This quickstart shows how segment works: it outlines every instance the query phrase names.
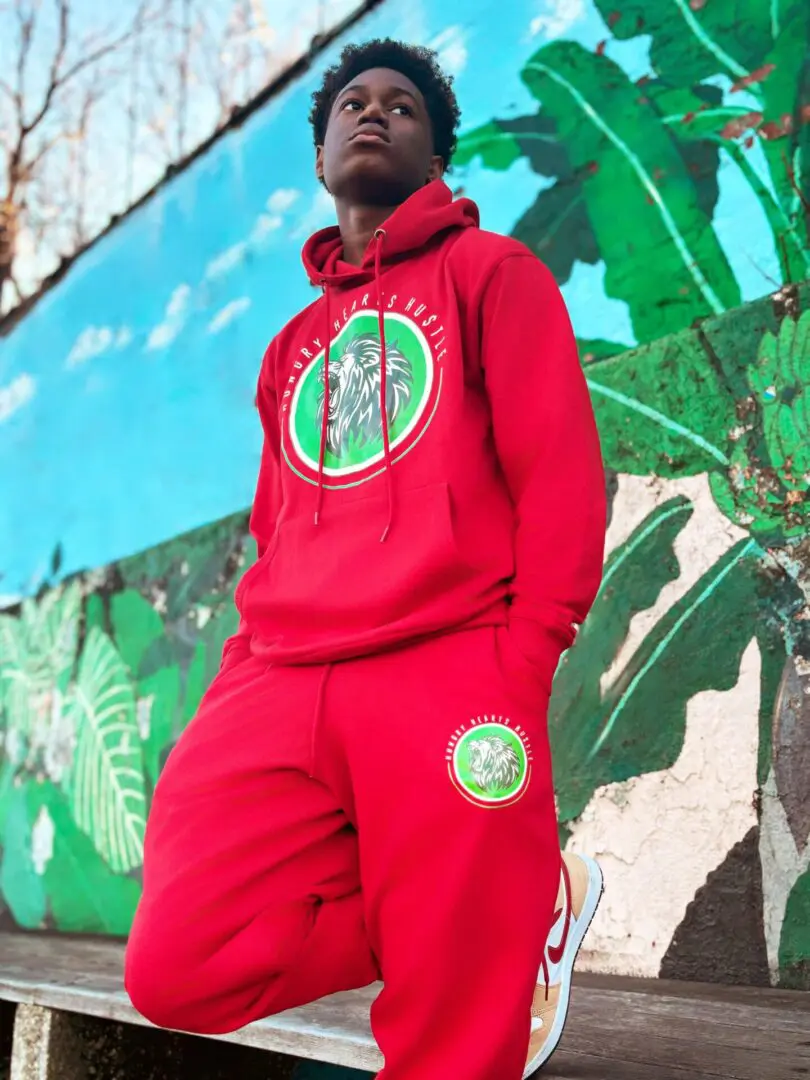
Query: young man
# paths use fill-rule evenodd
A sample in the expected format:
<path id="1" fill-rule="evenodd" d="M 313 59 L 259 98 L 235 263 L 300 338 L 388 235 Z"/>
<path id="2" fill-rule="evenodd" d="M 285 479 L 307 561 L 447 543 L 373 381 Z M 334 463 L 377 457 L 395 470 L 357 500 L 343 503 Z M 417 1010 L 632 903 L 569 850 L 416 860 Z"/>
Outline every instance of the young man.
<path id="1" fill-rule="evenodd" d="M 307 273 L 323 294 L 284 328 L 266 352 L 257 397 L 265 438 L 251 527 L 260 555 L 236 589 L 241 631 L 225 646 L 222 669 L 167 764 L 156 790 L 147 836 L 143 894 L 127 955 L 127 987 L 137 1009 L 160 1026 L 220 1034 L 329 993 L 385 981 L 371 1018 L 389 1080 L 517 1080 L 547 1060 L 563 1030 L 573 959 L 598 901 L 602 881 L 595 863 L 568 857 L 561 874 L 546 718 L 552 676 L 599 588 L 605 522 L 604 484 L 596 428 L 564 304 L 550 273 L 518 242 L 480 231 L 475 204 L 453 197 L 441 178 L 453 152 L 459 113 L 450 84 L 429 51 L 386 41 L 346 49 L 313 100 L 317 174 L 335 199 L 339 226 L 316 234 L 303 250 Z"/>

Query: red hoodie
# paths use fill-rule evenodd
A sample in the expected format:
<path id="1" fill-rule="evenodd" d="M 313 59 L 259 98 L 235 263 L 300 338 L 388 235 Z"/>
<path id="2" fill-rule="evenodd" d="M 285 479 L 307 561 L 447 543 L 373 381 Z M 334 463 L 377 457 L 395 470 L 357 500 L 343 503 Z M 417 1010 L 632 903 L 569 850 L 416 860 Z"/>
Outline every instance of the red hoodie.
<path id="1" fill-rule="evenodd" d="M 302 256 L 310 279 L 325 292 L 286 326 L 265 353 L 258 385 L 258 402 L 265 438 L 251 527 L 260 555 L 236 588 L 241 631 L 225 645 L 223 665 L 230 666 L 250 651 L 276 664 L 323 663 L 368 654 L 454 628 L 509 625 L 511 639 L 548 689 L 561 652 L 570 645 L 598 590 L 602 565 L 605 519 L 604 481 L 596 427 L 567 312 L 552 274 L 520 242 L 479 230 L 477 206 L 436 180 L 413 195 L 377 230 L 359 267 L 344 263 L 338 228 L 322 230 L 307 242 Z"/>

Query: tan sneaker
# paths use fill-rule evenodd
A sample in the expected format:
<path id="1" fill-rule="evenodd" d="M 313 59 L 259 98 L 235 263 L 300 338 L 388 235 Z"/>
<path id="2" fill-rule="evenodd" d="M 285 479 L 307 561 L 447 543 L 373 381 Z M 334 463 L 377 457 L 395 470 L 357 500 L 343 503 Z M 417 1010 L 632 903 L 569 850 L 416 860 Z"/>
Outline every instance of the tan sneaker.
<path id="1" fill-rule="evenodd" d="M 598 906 L 603 890 L 603 876 L 599 865 L 590 857 L 564 853 L 561 877 L 553 924 L 546 945 L 531 1012 L 531 1034 L 524 1080 L 545 1065 L 558 1046 L 567 1016 L 574 961 Z"/>

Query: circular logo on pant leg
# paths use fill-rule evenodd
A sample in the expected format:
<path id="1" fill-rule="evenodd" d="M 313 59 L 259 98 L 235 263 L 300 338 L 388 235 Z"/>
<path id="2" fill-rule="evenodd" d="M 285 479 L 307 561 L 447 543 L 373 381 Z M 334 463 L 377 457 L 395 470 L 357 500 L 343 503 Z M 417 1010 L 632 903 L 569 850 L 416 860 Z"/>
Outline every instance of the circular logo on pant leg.
<path id="1" fill-rule="evenodd" d="M 288 462 L 301 477 L 314 483 L 317 478 L 320 447 L 326 410 L 324 475 L 328 486 L 352 486 L 378 473 L 384 454 L 381 402 L 382 351 L 377 311 L 364 310 L 353 315 L 331 341 L 328 377 L 328 405 L 324 377 L 324 349 L 312 360 L 297 380 L 288 412 L 288 435 L 284 448 Z M 432 352 L 421 328 L 405 316 L 385 313 L 386 353 L 386 415 L 390 446 L 395 461 L 415 445 L 431 418 L 437 391 Z"/>
<path id="2" fill-rule="evenodd" d="M 461 794 L 476 805 L 488 808 L 510 805 L 520 799 L 527 789 L 531 778 L 532 752 L 527 733 L 520 725 L 512 725 L 508 719 L 483 717 L 471 721 L 457 730 L 451 738 L 446 756 L 451 781 Z"/>

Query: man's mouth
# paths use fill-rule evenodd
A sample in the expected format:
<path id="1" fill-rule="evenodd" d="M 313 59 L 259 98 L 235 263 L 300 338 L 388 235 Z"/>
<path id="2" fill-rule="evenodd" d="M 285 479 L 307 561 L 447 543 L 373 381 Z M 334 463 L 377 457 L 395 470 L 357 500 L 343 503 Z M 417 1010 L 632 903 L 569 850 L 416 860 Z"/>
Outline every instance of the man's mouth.
<path id="1" fill-rule="evenodd" d="M 359 130 L 351 137 L 350 141 L 354 142 L 369 143 L 390 143 L 390 139 L 382 129 L 371 129 L 365 128 Z"/>

